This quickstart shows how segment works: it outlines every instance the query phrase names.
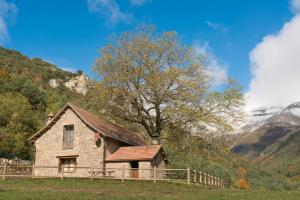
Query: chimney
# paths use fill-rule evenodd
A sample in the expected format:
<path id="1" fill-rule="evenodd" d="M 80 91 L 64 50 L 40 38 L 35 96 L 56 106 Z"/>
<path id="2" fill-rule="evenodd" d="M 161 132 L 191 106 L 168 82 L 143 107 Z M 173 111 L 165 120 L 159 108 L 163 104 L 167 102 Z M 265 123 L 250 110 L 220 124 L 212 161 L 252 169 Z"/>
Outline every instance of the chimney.
<path id="1" fill-rule="evenodd" d="M 46 124 L 48 125 L 52 120 L 54 116 L 53 112 L 50 112 L 47 116 L 47 120 Z"/>
<path id="2" fill-rule="evenodd" d="M 161 142 L 159 142 L 159 137 L 158 136 L 154 136 L 153 138 L 152 136 L 152 145 L 157 145 Z"/>
<path id="3" fill-rule="evenodd" d="M 160 143 L 159 142 L 158 140 L 152 140 L 152 145 L 156 145 Z"/>

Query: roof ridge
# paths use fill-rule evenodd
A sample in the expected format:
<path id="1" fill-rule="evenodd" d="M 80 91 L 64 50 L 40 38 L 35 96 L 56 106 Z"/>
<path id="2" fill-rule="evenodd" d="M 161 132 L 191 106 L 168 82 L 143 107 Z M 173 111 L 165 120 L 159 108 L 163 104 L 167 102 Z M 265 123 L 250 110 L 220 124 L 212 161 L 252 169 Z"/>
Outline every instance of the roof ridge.
<path id="1" fill-rule="evenodd" d="M 144 139 L 136 133 L 132 132 L 125 128 L 107 120 L 100 117 L 88 111 L 69 102 L 65 104 L 65 105 L 54 117 L 49 124 L 48 124 L 36 133 L 29 138 L 28 140 L 32 141 L 41 135 L 49 128 L 54 124 L 56 120 L 60 118 L 63 113 L 68 109 L 66 108 L 71 108 L 74 113 L 85 123 L 89 126 L 96 131 L 98 131 L 105 137 L 109 137 L 116 140 L 129 144 L 134 145 L 145 145 L 146 143 Z"/>
<path id="2" fill-rule="evenodd" d="M 82 108 L 70 103 L 69 105 L 74 107 L 78 109 L 82 109 L 81 110 L 95 116 L 96 117 L 100 120 L 104 121 L 111 124 L 115 126 L 118 126 L 120 128 L 126 129 L 127 131 L 132 133 L 134 132 L 130 131 L 129 130 L 114 122 L 112 122 L 106 119 L 102 118 L 95 114 Z"/>
<path id="3" fill-rule="evenodd" d="M 117 134 L 115 133 L 119 131 L 117 130 L 113 130 L 113 128 L 122 129 L 123 132 L 124 130 L 124 132 L 123 136 L 125 134 L 133 136 L 136 139 L 141 140 L 142 138 L 138 136 L 138 134 L 129 130 L 128 129 L 114 123 L 110 121 L 100 117 L 97 115 L 84 109 L 73 104 L 69 104 L 72 108 L 72 109 L 76 111 L 80 110 L 85 113 L 92 116 L 93 117 L 97 120 L 101 121 L 103 123 L 107 123 L 114 127 L 106 127 L 105 124 L 103 124 L 101 125 L 103 129 L 108 129 L 108 130 L 113 132 L 113 134 Z M 87 120 L 85 116 L 82 116 L 82 114 L 77 112 L 77 114 L 86 119 L 84 120 L 87 121 L 90 125 L 89 120 Z"/>

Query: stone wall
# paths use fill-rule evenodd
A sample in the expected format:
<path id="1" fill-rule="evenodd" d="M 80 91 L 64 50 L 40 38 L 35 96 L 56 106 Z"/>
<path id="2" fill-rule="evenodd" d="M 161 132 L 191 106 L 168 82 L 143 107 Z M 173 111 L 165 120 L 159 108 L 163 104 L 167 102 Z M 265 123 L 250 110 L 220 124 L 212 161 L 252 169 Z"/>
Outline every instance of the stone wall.
<path id="1" fill-rule="evenodd" d="M 124 168 L 124 178 L 131 178 L 131 172 L 130 168 L 131 168 L 130 162 L 113 162 L 111 163 L 106 163 L 106 170 L 109 171 L 113 171 L 115 172 L 111 175 L 115 177 L 116 178 L 120 178 L 121 180 L 123 171 L 122 169 Z"/>
<path id="2" fill-rule="evenodd" d="M 153 179 L 153 169 L 155 165 L 157 168 L 157 172 L 156 177 L 157 179 L 164 178 L 165 178 L 165 171 L 159 169 L 166 169 L 166 164 L 161 154 L 159 153 L 155 158 L 154 160 L 150 161 L 139 161 L 139 178 L 144 179 Z M 114 171 L 114 174 L 113 174 L 115 178 L 122 178 L 122 169 L 124 166 L 125 171 L 124 176 L 126 178 L 132 178 L 131 171 L 131 167 L 130 162 L 112 162 L 106 164 L 106 167 L 108 171 Z"/>
<path id="3" fill-rule="evenodd" d="M 97 168 L 102 167 L 103 151 L 103 140 L 101 137 L 101 143 L 100 147 L 97 147 L 94 140 L 94 134 L 96 133 L 84 124 L 71 109 L 68 109 L 54 125 L 38 139 L 35 143 L 36 148 L 35 167 L 35 176 L 60 176 L 60 173 L 58 171 L 59 160 L 56 156 L 63 156 L 78 155 L 76 162 L 78 167 L 93 167 Z M 69 125 L 74 124 L 74 143 L 72 149 L 63 149 L 63 125 Z M 76 169 L 75 176 L 89 176 L 88 169 Z M 53 168 L 38 168 L 41 166 L 53 166 Z M 70 176 L 74 176 L 71 173 Z M 67 172 L 65 175 L 68 176 Z"/>
<path id="4" fill-rule="evenodd" d="M 139 178 L 150 179 L 153 177 L 153 166 L 152 166 L 150 161 L 139 161 Z"/>
<path id="5" fill-rule="evenodd" d="M 112 163 L 107 163 L 106 166 L 107 171 L 114 171 L 113 176 L 116 178 L 122 178 L 122 174 L 123 168 L 124 166 L 124 178 L 132 178 L 131 170 L 131 166 L 130 162 L 110 162 Z M 151 167 L 151 162 L 149 161 L 140 161 L 139 164 L 139 178 L 148 179 L 150 179 L 152 176 L 153 178 L 152 173 L 153 169 Z"/>

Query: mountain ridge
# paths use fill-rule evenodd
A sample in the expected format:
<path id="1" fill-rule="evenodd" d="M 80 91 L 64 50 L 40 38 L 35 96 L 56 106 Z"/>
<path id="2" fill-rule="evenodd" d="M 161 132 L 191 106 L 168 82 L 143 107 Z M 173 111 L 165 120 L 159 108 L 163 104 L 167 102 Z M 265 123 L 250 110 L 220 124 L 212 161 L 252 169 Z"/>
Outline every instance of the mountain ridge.
<path id="1" fill-rule="evenodd" d="M 232 146 L 231 150 L 235 153 L 239 155 L 244 159 L 268 169 L 279 171 L 283 173 L 289 172 L 290 165 L 300 165 L 300 159 L 298 158 L 300 155 L 300 102 L 296 102 L 284 107 L 272 107 L 269 109 L 265 108 L 258 111 L 263 114 L 258 118 L 254 115 L 251 122 L 244 127 L 234 136 L 235 140 Z M 300 168 L 293 172 L 293 175 L 286 173 L 290 176 L 300 175 Z M 273 109 L 273 112 L 269 111 Z"/>

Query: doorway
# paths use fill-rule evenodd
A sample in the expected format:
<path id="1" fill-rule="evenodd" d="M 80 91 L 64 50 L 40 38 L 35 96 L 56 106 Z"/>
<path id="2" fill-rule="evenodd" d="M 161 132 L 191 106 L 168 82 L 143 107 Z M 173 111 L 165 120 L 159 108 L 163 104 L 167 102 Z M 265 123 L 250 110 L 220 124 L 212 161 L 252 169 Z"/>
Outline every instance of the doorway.
<path id="1" fill-rule="evenodd" d="M 137 161 L 132 161 L 131 163 L 130 161 L 131 169 L 131 174 L 132 178 L 139 178 L 139 162 Z"/>

